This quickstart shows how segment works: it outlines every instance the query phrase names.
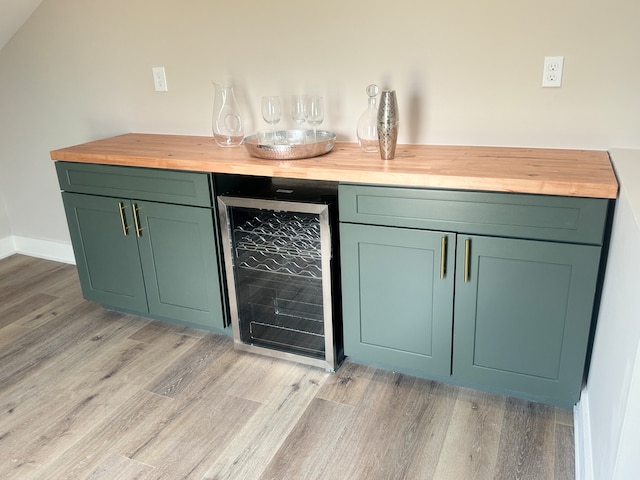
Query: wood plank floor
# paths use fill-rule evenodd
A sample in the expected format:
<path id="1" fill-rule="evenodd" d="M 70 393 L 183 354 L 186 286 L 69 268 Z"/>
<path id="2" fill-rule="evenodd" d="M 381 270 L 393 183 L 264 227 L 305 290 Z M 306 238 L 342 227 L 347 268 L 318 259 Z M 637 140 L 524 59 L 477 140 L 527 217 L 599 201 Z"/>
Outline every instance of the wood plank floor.
<path id="1" fill-rule="evenodd" d="M 15 255 L 0 261 L 0 479 L 89 479 L 94 480 L 203 479 L 333 479 L 446 479 L 574 479 L 573 423 L 571 411 L 501 396 L 460 388 L 346 362 L 334 375 L 320 369 L 235 351 L 230 338 L 105 310 L 81 297 L 75 266 Z"/>

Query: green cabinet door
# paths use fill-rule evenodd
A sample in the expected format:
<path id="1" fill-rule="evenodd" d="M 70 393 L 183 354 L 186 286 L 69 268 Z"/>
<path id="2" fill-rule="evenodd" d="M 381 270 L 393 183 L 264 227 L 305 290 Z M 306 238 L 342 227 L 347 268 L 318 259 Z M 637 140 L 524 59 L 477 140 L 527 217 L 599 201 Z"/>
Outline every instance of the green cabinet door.
<path id="1" fill-rule="evenodd" d="M 458 235 L 454 330 L 453 375 L 459 381 L 537 400 L 567 406 L 573 405 L 579 397 L 589 334 L 601 247 L 523 240 Z"/>
<path id="2" fill-rule="evenodd" d="M 214 235 L 213 214 L 212 209 L 150 202 L 133 202 L 141 225 L 140 235 L 138 239 L 150 313 L 156 315 L 209 328 L 224 328 L 220 287 L 216 252 L 217 248 Z"/>
<path id="3" fill-rule="evenodd" d="M 345 354 L 365 363 L 390 367 L 397 370 L 424 376 L 446 376 L 450 375 L 455 244 L 454 234 L 398 228 L 341 223 L 340 228 L 344 344 Z"/>
<path id="4" fill-rule="evenodd" d="M 103 304 L 136 311 L 148 311 L 141 266 L 130 200 L 63 192 L 62 195 L 78 270 L 79 277 L 84 297 Z"/>

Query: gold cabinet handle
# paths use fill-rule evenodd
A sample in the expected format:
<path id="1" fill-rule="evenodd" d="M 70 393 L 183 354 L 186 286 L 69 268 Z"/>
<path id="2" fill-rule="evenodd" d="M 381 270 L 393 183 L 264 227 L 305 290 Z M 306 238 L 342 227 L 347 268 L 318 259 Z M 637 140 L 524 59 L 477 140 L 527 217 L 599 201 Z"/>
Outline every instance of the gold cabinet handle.
<path id="1" fill-rule="evenodd" d="M 125 207 L 123 203 L 119 202 L 118 204 L 121 223 L 123 234 L 125 236 L 127 236 L 127 233 L 128 227 L 126 223 L 125 212 Z"/>
<path id="2" fill-rule="evenodd" d="M 469 282 L 470 274 L 470 248 L 471 240 L 466 238 L 465 243 L 465 249 L 464 272 L 464 283 L 468 283 Z"/>
<path id="3" fill-rule="evenodd" d="M 441 247 L 440 270 L 440 279 L 444 279 L 445 278 L 446 270 L 446 256 L 447 238 L 445 235 L 441 240 Z"/>
<path id="4" fill-rule="evenodd" d="M 137 237 L 141 237 L 142 227 L 141 228 L 138 212 L 138 208 L 136 204 L 132 204 L 132 208 Z"/>

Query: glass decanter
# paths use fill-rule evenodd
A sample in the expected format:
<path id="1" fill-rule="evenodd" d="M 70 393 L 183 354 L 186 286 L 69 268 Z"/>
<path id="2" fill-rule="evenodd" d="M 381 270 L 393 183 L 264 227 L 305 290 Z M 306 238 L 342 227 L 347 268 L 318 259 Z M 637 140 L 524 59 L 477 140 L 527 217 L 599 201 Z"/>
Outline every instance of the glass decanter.
<path id="1" fill-rule="evenodd" d="M 219 84 L 214 82 L 215 94 L 212 123 L 213 136 L 217 144 L 223 147 L 229 147 L 241 145 L 244 138 L 244 130 L 243 121 L 235 95 L 233 87 L 226 85 Z"/>
<path id="2" fill-rule="evenodd" d="M 368 153 L 374 153 L 379 151 L 379 147 L 377 131 L 377 113 L 376 99 L 379 89 L 377 85 L 371 84 L 365 89 L 368 96 L 368 104 L 367 108 L 360 117 L 357 124 L 357 137 L 361 150 Z"/>

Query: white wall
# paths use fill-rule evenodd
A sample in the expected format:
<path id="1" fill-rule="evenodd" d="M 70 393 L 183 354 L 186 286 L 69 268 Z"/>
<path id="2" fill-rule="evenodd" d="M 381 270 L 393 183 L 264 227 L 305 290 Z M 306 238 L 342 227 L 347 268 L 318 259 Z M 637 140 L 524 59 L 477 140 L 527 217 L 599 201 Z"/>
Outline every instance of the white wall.
<path id="1" fill-rule="evenodd" d="M 3 195 L 3 189 L 0 181 L 0 259 L 12 253 L 15 248 L 11 233 L 11 229 Z M 2 172 L 0 168 L 0 179 L 2 178 Z"/>
<path id="2" fill-rule="evenodd" d="M 5 172 L 4 164 L 0 161 L 0 259 L 12 253 L 15 248 L 11 233 L 11 227 L 6 206 L 5 197 L 7 188 L 5 186 L 8 176 Z"/>
<path id="3" fill-rule="evenodd" d="M 2 194 L 2 190 L 0 188 L 0 239 L 8 237 L 11 233 L 10 225 L 8 217 L 4 199 Z"/>
<path id="4" fill-rule="evenodd" d="M 5 45 L 32 13 L 42 0 L 2 0 L 0 3 L 0 50 Z M 0 156 L 0 259 L 15 252 L 16 248 L 16 242 L 11 233 L 11 226 L 6 206 L 5 198 L 11 178 L 4 170 L 9 164 L 9 159 L 4 159 Z M 0 112 L 0 120 L 3 124 L 6 120 Z M 6 114 L 11 112 L 2 112 Z"/>
<path id="5" fill-rule="evenodd" d="M 640 161 L 640 150 L 613 149 L 611 153 L 621 187 L 614 218 L 613 230 L 588 382 L 577 410 L 578 430 L 582 431 L 580 441 L 584 442 L 582 469 L 585 479 L 632 480 L 640 478 L 640 297 L 638 293 L 638 273 L 640 269 Z"/>
<path id="6" fill-rule="evenodd" d="M 0 49 L 6 44 L 17 30 L 21 27 L 24 22 L 41 2 L 43 0 L 3 0 L 0 3 Z"/>
<path id="7" fill-rule="evenodd" d="M 0 159 L 8 178 L 1 180 L 14 236 L 70 243 L 49 150 L 128 131 L 209 135 L 213 93 L 210 80 L 234 80 L 253 129 L 263 125 L 258 119 L 259 96 L 266 93 L 321 92 L 326 96 L 329 111 L 323 127 L 337 132 L 341 139 L 354 140 L 355 123 L 366 104 L 365 86 L 374 81 L 397 89 L 401 116 L 401 142 L 596 148 L 640 146 L 640 63 L 638 59 L 640 3 L 635 0 L 614 0 L 514 2 L 510 0 L 463 1 L 409 0 L 354 2 L 328 0 L 313 4 L 296 0 L 239 0 L 231 2 L 204 0 L 90 0 L 45 0 L 0 53 Z M 544 55 L 566 55 L 563 88 L 540 88 Z M 151 66 L 166 66 L 169 91 L 161 94 L 153 90 Z"/>

